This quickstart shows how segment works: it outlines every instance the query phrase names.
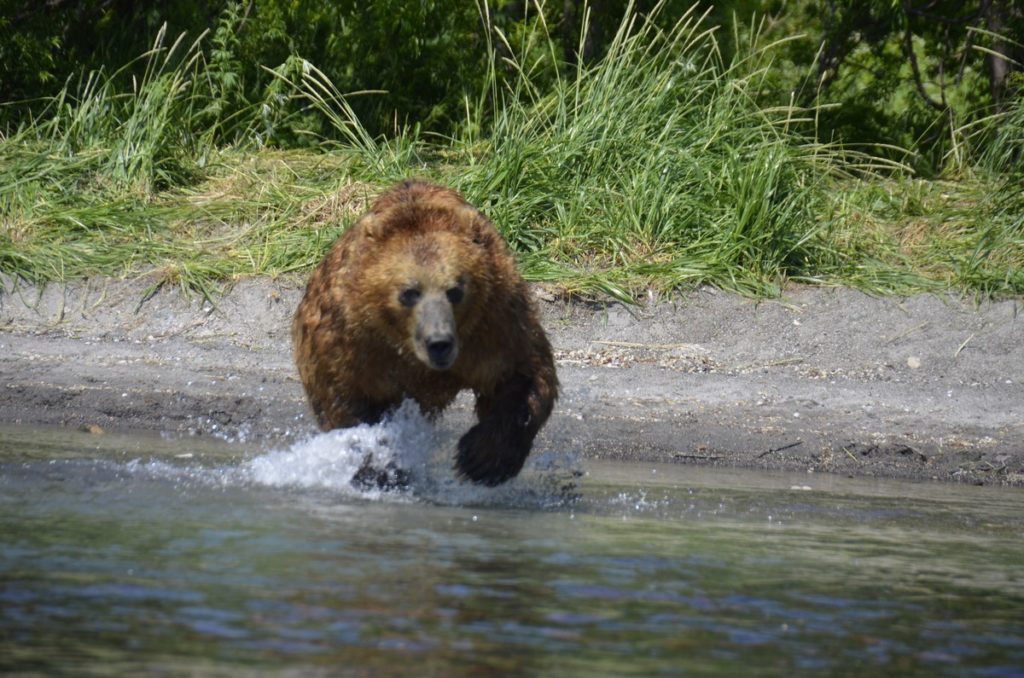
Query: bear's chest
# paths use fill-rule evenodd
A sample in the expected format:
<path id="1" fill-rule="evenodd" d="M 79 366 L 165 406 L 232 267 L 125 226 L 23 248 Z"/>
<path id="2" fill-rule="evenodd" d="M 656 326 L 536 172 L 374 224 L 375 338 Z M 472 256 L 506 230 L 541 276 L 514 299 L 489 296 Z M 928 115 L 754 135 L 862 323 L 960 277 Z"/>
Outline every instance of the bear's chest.
<path id="1" fill-rule="evenodd" d="M 369 399 L 379 402 L 392 402 L 397 403 L 406 398 L 411 398 L 417 401 L 424 410 L 438 412 L 444 409 L 467 386 L 459 375 L 452 371 L 438 371 L 427 368 L 412 359 L 402 356 L 382 356 L 364 361 L 363 368 L 367 378 L 363 380 L 363 390 Z"/>

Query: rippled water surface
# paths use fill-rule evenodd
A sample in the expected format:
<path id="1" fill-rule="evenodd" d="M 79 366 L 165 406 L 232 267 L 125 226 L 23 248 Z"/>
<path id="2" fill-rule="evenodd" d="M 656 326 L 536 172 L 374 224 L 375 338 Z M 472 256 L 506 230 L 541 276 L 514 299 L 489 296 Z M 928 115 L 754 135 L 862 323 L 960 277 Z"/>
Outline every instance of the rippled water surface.
<path id="1" fill-rule="evenodd" d="M 497 491 L 465 487 L 451 477 L 448 440 L 412 416 L 381 427 L 323 435 L 275 452 L 227 443 L 0 428 L 0 673 L 135 674 L 453 675 L 856 674 L 1024 676 L 1024 492 L 933 484 L 878 483 L 811 475 L 775 475 L 684 467 L 568 462 L 558 455 L 537 455 L 520 478 Z M 413 471 L 408 491 L 359 493 L 347 482 L 367 454 L 396 460 Z"/>

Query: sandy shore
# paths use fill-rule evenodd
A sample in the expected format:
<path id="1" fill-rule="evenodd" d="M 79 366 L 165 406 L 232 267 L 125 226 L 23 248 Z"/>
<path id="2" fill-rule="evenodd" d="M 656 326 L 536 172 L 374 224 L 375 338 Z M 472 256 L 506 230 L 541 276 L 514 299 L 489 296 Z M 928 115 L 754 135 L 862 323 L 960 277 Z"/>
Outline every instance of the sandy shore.
<path id="1" fill-rule="evenodd" d="M 543 449 L 579 451 L 586 457 L 795 470 L 1024 486 L 1024 318 L 1020 302 L 981 303 L 933 297 L 875 298 L 851 290 L 794 288 L 781 301 L 756 302 L 709 289 L 634 308 L 559 300 L 537 290 L 546 328 L 556 350 L 563 395 L 537 446 Z M 93 281 L 40 288 L 0 278 L 0 423 L 100 427 L 106 430 L 154 430 L 278 443 L 314 430 L 291 361 L 289 322 L 301 292 L 298 281 L 250 280 L 238 284 L 214 306 L 165 287 L 143 302 L 150 281 Z M 471 415 L 469 397 L 454 404 L 447 423 L 465 427 Z"/>

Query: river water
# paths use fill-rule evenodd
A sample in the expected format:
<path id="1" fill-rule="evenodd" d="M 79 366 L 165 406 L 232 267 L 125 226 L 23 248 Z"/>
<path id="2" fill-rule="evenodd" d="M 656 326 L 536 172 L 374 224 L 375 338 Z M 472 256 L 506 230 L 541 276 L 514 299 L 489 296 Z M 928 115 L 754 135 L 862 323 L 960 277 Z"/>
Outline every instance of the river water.
<path id="1" fill-rule="evenodd" d="M 497 490 L 466 487 L 451 477 L 451 438 L 407 412 L 383 426 L 315 436 L 276 451 L 213 440 L 105 435 L 0 427 L 0 674 L 295 675 L 909 675 L 1024 676 L 1024 494 L 1020 490 L 857 480 L 817 475 L 757 473 L 676 466 L 581 462 L 558 454 L 536 454 L 520 478 Z M 411 469 L 411 486 L 405 490 L 358 492 L 348 481 L 367 453 Z"/>

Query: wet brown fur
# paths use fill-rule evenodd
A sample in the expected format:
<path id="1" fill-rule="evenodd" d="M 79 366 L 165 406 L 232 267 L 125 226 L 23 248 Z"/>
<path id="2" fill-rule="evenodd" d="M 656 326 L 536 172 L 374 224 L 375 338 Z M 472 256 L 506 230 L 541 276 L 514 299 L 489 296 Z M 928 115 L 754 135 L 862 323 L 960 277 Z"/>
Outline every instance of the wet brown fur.
<path id="1" fill-rule="evenodd" d="M 536 435 L 550 414 L 559 389 L 551 349 L 510 251 L 490 221 L 450 189 L 418 181 L 406 181 L 385 194 L 337 242 L 312 275 L 293 321 L 295 361 L 315 415 L 322 430 L 376 421 L 407 397 L 415 399 L 428 415 L 438 415 L 465 388 L 475 392 L 478 422 L 459 441 L 455 466 L 461 475 L 481 484 L 498 485 L 519 473 Z M 416 357 L 413 314 L 397 300 L 403 288 L 413 283 L 426 290 L 443 291 L 458 282 L 464 283 L 465 297 L 453 305 L 459 351 L 450 369 L 433 370 Z"/>

